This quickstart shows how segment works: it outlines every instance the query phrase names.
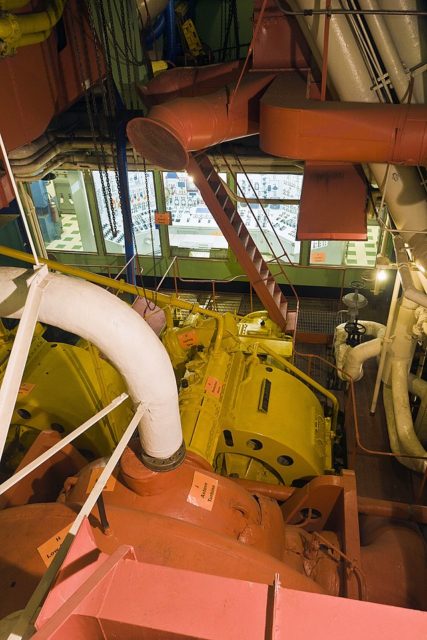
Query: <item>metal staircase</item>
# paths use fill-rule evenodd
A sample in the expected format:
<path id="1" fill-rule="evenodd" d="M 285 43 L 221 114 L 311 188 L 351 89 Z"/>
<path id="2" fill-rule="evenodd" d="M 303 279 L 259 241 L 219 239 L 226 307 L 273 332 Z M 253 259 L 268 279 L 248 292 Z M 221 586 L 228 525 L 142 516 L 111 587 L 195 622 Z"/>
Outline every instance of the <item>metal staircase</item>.
<path id="1" fill-rule="evenodd" d="M 206 204 L 249 280 L 258 297 L 272 320 L 280 326 L 283 331 L 295 332 L 296 312 L 288 310 L 288 303 L 268 266 L 254 242 L 246 226 L 238 213 L 236 204 L 230 197 L 214 167 L 206 153 L 200 153 L 191 157 L 187 168 L 200 192 Z"/>

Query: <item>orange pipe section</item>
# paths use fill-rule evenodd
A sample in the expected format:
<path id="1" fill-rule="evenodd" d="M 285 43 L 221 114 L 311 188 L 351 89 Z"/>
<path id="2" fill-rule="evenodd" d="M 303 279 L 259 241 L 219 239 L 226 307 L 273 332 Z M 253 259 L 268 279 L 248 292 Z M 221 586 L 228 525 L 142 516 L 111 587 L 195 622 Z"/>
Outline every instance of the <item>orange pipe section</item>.
<path id="1" fill-rule="evenodd" d="M 281 157 L 288 157 L 310 161 L 331 162 L 385 162 L 408 165 L 427 165 L 427 106 L 410 104 L 378 104 L 347 102 L 324 102 L 305 99 L 305 82 L 283 74 L 271 86 L 262 98 L 260 116 L 260 147 L 264 152 Z"/>
<path id="2" fill-rule="evenodd" d="M 379 517 L 413 521 L 422 524 L 427 524 L 427 507 L 422 505 L 410 504 L 359 496 L 357 500 L 359 513 Z M 288 500 L 297 490 L 296 488 L 283 485 L 272 485 L 256 481 L 240 479 L 232 479 L 251 494 L 257 494 L 282 502 Z"/>
<path id="3" fill-rule="evenodd" d="M 145 85 L 138 85 L 138 90 L 145 104 L 151 106 L 180 97 L 191 97 L 209 94 L 236 80 L 242 65 L 241 60 L 220 64 L 214 64 L 201 67 L 176 67 L 160 74 Z"/>
<path id="4" fill-rule="evenodd" d="M 179 98 L 154 107 L 150 110 L 148 118 L 135 118 L 128 123 L 127 132 L 130 142 L 137 152 L 149 162 L 162 168 L 174 170 L 185 170 L 189 160 L 189 151 L 195 151 L 214 145 L 223 141 L 248 136 L 258 132 L 259 126 L 259 110 L 260 98 L 268 86 L 274 79 L 276 74 L 268 73 L 251 73 L 240 84 L 239 91 L 234 100 L 232 109 L 228 108 L 229 87 L 224 87 L 209 95 L 190 98 Z"/>

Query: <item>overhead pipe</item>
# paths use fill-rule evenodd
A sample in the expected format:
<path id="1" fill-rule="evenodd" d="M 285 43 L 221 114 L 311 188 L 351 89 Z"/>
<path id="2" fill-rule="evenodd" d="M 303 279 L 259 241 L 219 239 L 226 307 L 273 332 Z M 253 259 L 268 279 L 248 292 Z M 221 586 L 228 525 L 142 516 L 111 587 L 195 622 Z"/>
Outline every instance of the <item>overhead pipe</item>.
<path id="1" fill-rule="evenodd" d="M 339 95 L 340 99 L 344 101 L 377 103 L 379 99 L 372 86 L 372 80 L 369 74 L 351 28 L 345 16 L 331 16 L 330 24 L 328 75 Z M 416 170 L 409 167 L 397 167 L 392 165 L 389 167 L 390 179 L 387 183 L 386 202 L 396 228 L 405 233 L 405 242 L 416 243 L 415 251 L 427 271 L 427 256 L 423 251 L 421 238 L 417 238 L 417 230 L 423 232 L 427 227 L 427 204 L 424 190 Z M 323 19 L 319 22 L 311 17 L 305 15 L 304 20 L 317 45 L 316 56 L 323 46 Z M 403 15 L 396 26 L 399 35 L 398 39 L 393 36 L 398 51 L 401 42 L 409 38 L 408 48 L 414 40 L 408 30 L 403 28 L 406 23 Z M 383 164 L 371 163 L 371 170 L 380 189 L 384 188 L 387 166 Z M 297 0 L 298 9 L 305 10 L 312 8 L 312 0 Z M 394 19 L 389 16 L 387 25 Z M 404 228 L 412 230 L 406 233 Z M 418 36 L 418 52 L 419 50 L 419 34 Z M 384 0 L 383 5 L 388 3 Z"/>
<path id="2" fill-rule="evenodd" d="M 374 336 L 373 340 L 364 342 L 354 347 L 346 344 L 346 340 L 348 336 L 345 330 L 345 323 L 338 325 L 335 331 L 334 345 L 335 357 L 339 377 L 343 380 L 347 381 L 349 377 L 356 381 L 360 380 L 363 376 L 363 365 L 366 360 L 380 355 L 384 336 L 386 329 L 385 325 L 372 321 L 358 321 L 358 324 L 362 325 L 366 331 L 365 336 Z"/>
<path id="3" fill-rule="evenodd" d="M 364 163 L 369 162 L 383 162 L 410 165 L 427 165 L 427 105 L 370 104 L 351 102 L 339 102 L 308 100 L 302 97 L 294 96 L 292 83 L 288 88 L 288 80 L 284 77 L 279 79 L 278 90 L 274 92 L 275 82 L 261 100 L 260 125 L 260 146 L 262 150 L 273 155 L 284 157 L 300 158 L 307 161 Z"/>
<path id="4" fill-rule="evenodd" d="M 425 80 L 426 76 L 424 44 L 427 37 L 427 26 L 425 21 L 419 20 L 413 13 L 417 8 L 418 0 L 395 0 L 394 4 L 399 9 L 404 12 L 400 17 L 384 14 L 384 19 L 392 38 L 401 60 L 408 72 L 408 80 L 413 77 L 413 96 L 418 103 L 424 103 L 426 95 L 425 90 Z M 380 8 L 385 9 L 389 7 L 389 0 L 377 0 Z"/>
<path id="5" fill-rule="evenodd" d="M 145 29 L 148 26 L 149 22 L 153 22 L 159 14 L 161 14 L 166 8 L 169 0 L 137 0 L 137 4 L 141 17 L 142 23 Z"/>
<path id="6" fill-rule="evenodd" d="M 135 118 L 128 123 L 127 132 L 130 142 L 137 152 L 151 163 L 162 168 L 174 170 L 185 170 L 189 161 L 189 152 L 199 150 L 219 143 L 223 141 L 247 136 L 257 133 L 259 129 L 259 101 L 261 96 L 275 77 L 275 73 L 254 73 L 249 74 L 241 83 L 232 108 L 228 109 L 229 90 L 226 86 L 211 94 L 189 98 L 179 98 L 155 106 L 151 109 L 147 118 Z"/>
<path id="7" fill-rule="evenodd" d="M 397 265 L 402 284 L 403 294 L 407 299 L 415 303 L 424 307 L 427 307 L 427 294 L 417 289 L 414 284 L 414 278 L 418 275 L 412 268 L 403 239 L 398 235 L 394 233 L 393 238 Z M 427 244 L 427 235 L 423 233 L 424 243 Z"/>
<path id="8" fill-rule="evenodd" d="M 379 52 L 381 59 L 384 64 L 399 101 L 403 102 L 407 101 L 410 81 L 410 76 L 403 66 L 399 53 L 388 28 L 384 15 L 374 14 L 365 15 L 365 19 Z M 378 0 L 359 0 L 361 9 L 378 10 L 379 6 Z"/>
<path id="9" fill-rule="evenodd" d="M 145 104 L 149 106 L 165 102 L 178 97 L 193 97 L 212 93 L 237 79 L 242 65 L 241 61 L 237 60 L 225 63 L 208 65 L 200 67 L 176 67 L 160 74 L 145 84 L 138 85 L 138 90 Z"/>
<path id="10" fill-rule="evenodd" d="M 0 11 L 12 11 L 23 8 L 29 4 L 30 4 L 30 0 L 0 0 Z"/>
<path id="11" fill-rule="evenodd" d="M 47 38 L 62 16 L 66 0 L 48 0 L 44 11 L 22 14 L 6 13 L 0 16 L 0 40 L 2 41 L 3 55 L 10 55 L 18 47 L 43 41 Z"/>
<path id="12" fill-rule="evenodd" d="M 166 47 L 164 55 L 167 61 L 175 62 L 178 52 L 178 47 L 177 30 L 175 10 L 175 0 L 169 0 L 168 4 L 165 11 L 165 23 L 166 43 Z"/>
<path id="13" fill-rule="evenodd" d="M 50 272 L 46 277 L 47 284 L 39 310 L 39 320 L 78 335 L 94 344 L 116 368 L 124 379 L 130 396 L 135 403 L 140 403 L 147 409 L 138 427 L 143 452 L 143 462 L 151 468 L 160 471 L 176 467 L 183 459 L 186 450 L 183 444 L 175 376 L 165 348 L 146 322 L 123 301 L 99 287 L 88 282 Z M 20 318 L 27 298 L 29 277 L 33 276 L 33 271 L 17 268 L 0 268 L 0 317 Z"/>

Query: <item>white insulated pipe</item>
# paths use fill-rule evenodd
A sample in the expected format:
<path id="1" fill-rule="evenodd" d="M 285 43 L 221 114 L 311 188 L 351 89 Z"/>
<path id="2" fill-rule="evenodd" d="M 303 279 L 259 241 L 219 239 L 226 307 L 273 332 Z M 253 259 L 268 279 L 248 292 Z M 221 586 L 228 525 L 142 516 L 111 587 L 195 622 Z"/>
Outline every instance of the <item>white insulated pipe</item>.
<path id="1" fill-rule="evenodd" d="M 410 455 L 424 457 L 426 458 L 425 460 L 414 460 L 422 474 L 426 470 L 427 466 L 427 453 L 417 437 L 414 429 L 408 394 L 408 362 L 405 360 L 394 360 L 392 364 L 392 372 L 391 376 L 392 388 L 392 398 L 397 437 L 400 445 L 400 452 Z"/>
<path id="2" fill-rule="evenodd" d="M 398 436 L 397 426 L 394 411 L 392 392 L 390 387 L 384 385 L 383 390 L 383 399 L 390 445 L 391 451 L 395 454 L 408 454 L 401 442 Z M 397 457 L 397 460 L 402 464 L 411 470 L 417 472 L 424 473 L 426 466 L 426 462 L 415 458 Z"/>
<path id="3" fill-rule="evenodd" d="M 416 168 L 391 165 L 385 199 L 396 228 L 400 230 L 406 242 L 412 245 L 415 256 L 427 271 L 427 245 L 425 233 L 427 226 L 427 204 L 425 191 L 420 181 Z M 375 103 L 379 101 L 378 96 L 371 87 L 373 83 L 346 16 L 342 15 L 333 15 L 330 20 L 328 66 L 328 74 L 339 96 L 342 101 L 367 102 Z M 319 51 L 323 49 L 324 18 L 306 16 L 304 19 Z M 387 165 L 374 163 L 369 165 L 380 189 L 384 189 Z M 298 0 L 298 5 L 301 10 L 309 10 L 313 8 L 313 0 Z M 400 32 L 399 40 L 411 39 L 413 34 L 406 30 Z M 337 0 L 333 0 L 331 8 L 341 8 Z M 399 15 L 399 24 L 405 25 Z"/>
<path id="4" fill-rule="evenodd" d="M 375 336 L 374 339 L 360 344 L 354 347 L 346 344 L 346 340 L 348 336 L 344 328 L 346 323 L 337 326 L 335 333 L 334 345 L 336 362 L 337 367 L 343 371 L 345 375 L 339 372 L 339 377 L 344 380 L 348 380 L 347 376 L 349 376 L 355 381 L 360 380 L 363 376 L 363 365 L 365 361 L 373 357 L 378 357 L 381 351 L 382 343 L 386 328 L 383 324 L 371 321 L 358 321 L 358 323 L 365 327 L 366 331 L 365 336 Z"/>
<path id="5" fill-rule="evenodd" d="M 422 49 L 422 45 L 426 40 L 427 25 L 425 19 L 412 15 L 385 15 L 384 20 L 388 28 L 400 58 L 407 70 L 414 70 L 414 96 L 416 101 L 420 103 L 425 103 L 425 89 L 424 85 L 426 69 L 425 68 L 425 54 Z M 422 3 L 417 0 L 393 0 L 393 8 L 402 11 L 412 11 L 417 10 Z M 390 9 L 390 0 L 378 0 L 379 8 L 385 10 Z M 421 69 L 424 64 L 424 70 Z"/>
<path id="6" fill-rule="evenodd" d="M 421 401 L 418 411 L 414 426 L 415 433 L 422 444 L 427 444 L 427 381 L 419 378 L 413 374 L 409 374 L 408 383 L 409 391 L 414 395 L 419 397 Z"/>
<path id="7" fill-rule="evenodd" d="M 160 341 L 146 322 L 127 304 L 98 286 L 82 280 L 50 272 L 46 277 L 46 284 L 39 312 L 39 320 L 78 335 L 94 344 L 116 368 L 123 377 L 132 400 L 146 409 L 138 427 L 143 452 L 154 459 L 166 461 L 182 448 L 182 434 L 175 377 L 168 354 Z M 28 292 L 28 281 L 33 275 L 32 271 L 14 267 L 0 269 L 0 317 L 18 318 L 22 315 Z"/>
<path id="8" fill-rule="evenodd" d="M 408 92 L 410 81 L 410 75 L 402 62 L 397 48 L 391 35 L 384 16 L 377 14 L 366 14 L 364 17 L 378 49 L 381 59 L 385 66 L 394 89 L 398 97 L 401 102 L 407 101 Z M 379 11 L 379 6 L 378 0 L 359 0 L 361 10 Z"/>

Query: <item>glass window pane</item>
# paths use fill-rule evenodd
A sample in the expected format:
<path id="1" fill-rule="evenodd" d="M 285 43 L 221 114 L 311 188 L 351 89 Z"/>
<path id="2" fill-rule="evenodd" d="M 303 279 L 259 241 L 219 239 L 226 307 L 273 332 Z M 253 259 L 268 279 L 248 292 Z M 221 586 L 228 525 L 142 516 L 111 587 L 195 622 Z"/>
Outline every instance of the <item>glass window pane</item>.
<path id="1" fill-rule="evenodd" d="M 31 195 L 35 208 L 46 249 L 50 251 L 77 251 L 96 252 L 96 246 L 82 171 L 64 171 L 56 170 L 54 180 L 41 180 L 30 184 Z"/>
<path id="2" fill-rule="evenodd" d="M 163 177 L 166 200 L 166 209 L 172 213 L 172 224 L 169 228 L 169 237 L 171 246 L 192 250 L 197 257 L 209 257 L 211 249 L 227 249 L 227 242 L 206 205 L 200 193 L 190 176 L 184 172 L 164 172 Z M 227 176 L 224 172 L 218 175 L 225 181 Z"/>
<path id="3" fill-rule="evenodd" d="M 319 265 L 332 265 L 337 266 L 344 264 L 344 262 L 347 246 L 347 241 L 339 241 L 319 240 L 317 241 L 311 241 L 310 264 Z"/>
<path id="4" fill-rule="evenodd" d="M 380 234 L 380 228 L 376 225 L 369 225 L 367 229 L 367 241 L 350 242 L 349 241 L 345 258 L 345 263 L 350 266 L 360 266 L 375 267 L 378 250 L 378 242 Z"/>
<path id="5" fill-rule="evenodd" d="M 250 207 L 245 203 L 238 203 L 238 210 L 243 220 L 258 248 L 267 260 L 279 256 L 283 262 L 287 262 L 286 252 L 292 262 L 299 262 L 300 242 L 296 241 L 296 234 L 299 206 L 276 203 L 268 204 L 250 203 Z M 300 199 L 303 175 L 293 174 L 250 173 L 246 179 L 245 174 L 238 173 L 237 177 L 239 188 L 238 195 L 244 194 L 246 198 L 258 198 L 262 200 Z"/>
<path id="6" fill-rule="evenodd" d="M 156 255 L 161 255 L 159 231 L 155 228 L 154 218 L 156 207 L 153 173 L 147 171 L 147 186 L 145 180 L 145 172 L 128 172 L 131 212 L 138 255 L 152 255 L 153 247 Z M 100 173 L 94 170 L 93 177 L 96 196 L 107 253 L 124 253 L 124 238 L 123 223 L 115 174 L 113 171 L 108 171 L 108 177 L 113 204 L 117 230 L 118 235 L 114 236 L 109 222 Z M 102 176 L 108 199 L 107 182 L 105 172 Z"/>

